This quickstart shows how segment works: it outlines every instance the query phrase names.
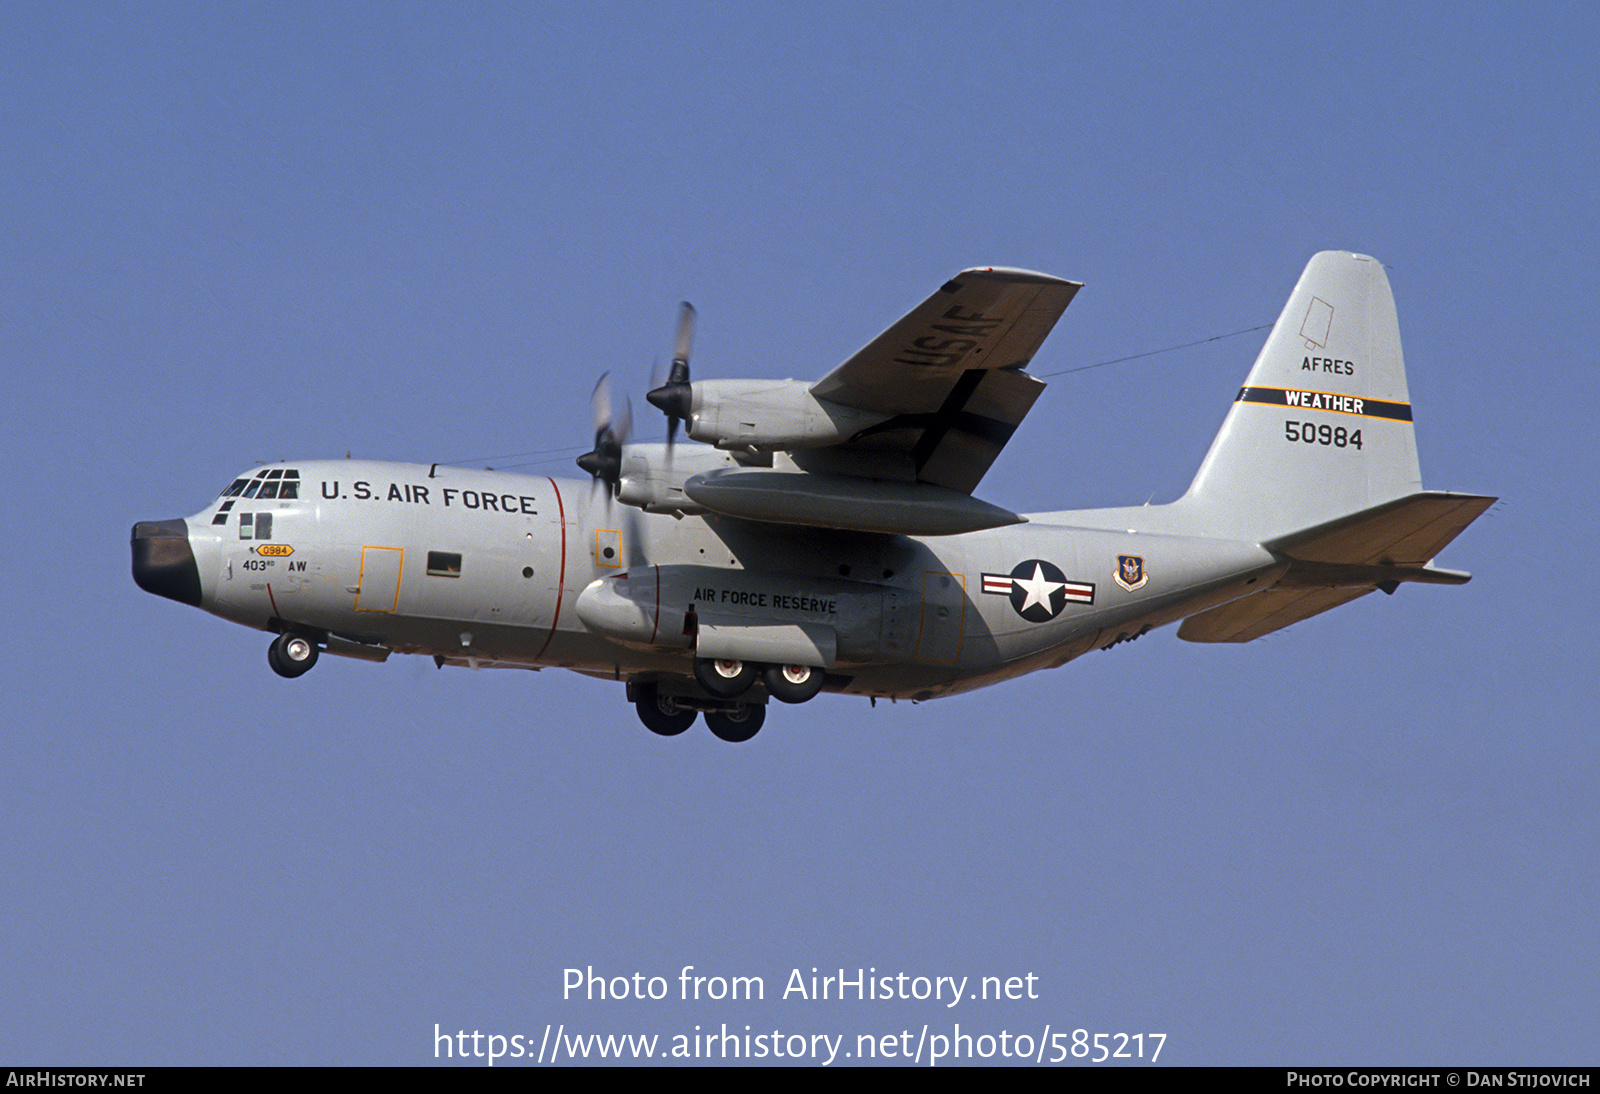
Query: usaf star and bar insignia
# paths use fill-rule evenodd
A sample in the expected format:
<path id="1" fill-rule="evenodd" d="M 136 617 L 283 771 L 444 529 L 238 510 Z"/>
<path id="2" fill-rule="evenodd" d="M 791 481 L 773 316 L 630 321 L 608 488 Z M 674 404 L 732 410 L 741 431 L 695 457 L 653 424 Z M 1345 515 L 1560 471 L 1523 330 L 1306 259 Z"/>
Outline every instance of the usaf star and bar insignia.
<path id="1" fill-rule="evenodd" d="M 1090 604 L 1094 602 L 1095 584 L 1068 581 L 1061 570 L 1048 561 L 1030 559 L 1020 563 L 1008 574 L 982 573 L 982 591 L 987 594 L 1009 596 L 1012 607 L 1022 618 L 1030 622 L 1047 622 L 1060 614 L 1067 602 Z"/>

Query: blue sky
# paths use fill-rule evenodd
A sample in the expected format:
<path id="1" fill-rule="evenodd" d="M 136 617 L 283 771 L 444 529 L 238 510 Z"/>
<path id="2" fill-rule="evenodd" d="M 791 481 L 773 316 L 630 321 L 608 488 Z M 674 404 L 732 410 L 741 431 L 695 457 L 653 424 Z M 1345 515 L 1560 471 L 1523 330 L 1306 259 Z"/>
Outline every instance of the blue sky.
<path id="1" fill-rule="evenodd" d="M 1581 552 L 1593 540 L 1591 285 L 1596 236 L 1597 17 L 1582 5 L 1292 8 L 1286 6 L 828 5 L 771 14 L 730 6 L 524 6 L 19 4 L 1 34 L 0 321 L 13 394 L 4 437 L 9 582 L 1 634 L 9 762 L 0 766 L 0 1059 L 20 1064 L 433 1063 L 433 1031 L 683 1033 L 720 1027 L 824 1033 L 1165 1032 L 1162 1063 L 1593 1063 L 1597 994 L 1593 589 Z M 1404 587 L 1241 647 L 1191 646 L 1167 631 L 995 689 L 915 707 L 832 698 L 776 714 L 749 746 L 646 734 L 616 687 L 576 677 L 328 660 L 295 683 L 267 670 L 264 637 L 138 591 L 128 575 L 128 526 L 194 512 L 257 460 L 330 456 L 469 461 L 577 477 L 595 377 L 605 369 L 641 395 L 683 298 L 700 308 L 696 376 L 819 376 L 966 265 L 1022 265 L 1087 283 L 1032 366 L 1053 373 L 1272 322 L 1309 255 L 1329 247 L 1377 255 L 1396 292 L 1426 485 L 1503 497 L 1439 561 L 1477 575 L 1466 588 Z M 1257 333 L 1055 378 L 979 491 L 996 505 L 1037 510 L 1170 500 L 1186 486 L 1264 336 Z M 777 998 L 792 969 L 1037 978 L 1039 998 L 1012 1002 L 805 1002 Z M 565 968 L 676 978 L 682 966 L 767 981 L 762 1003 L 563 1000 Z"/>

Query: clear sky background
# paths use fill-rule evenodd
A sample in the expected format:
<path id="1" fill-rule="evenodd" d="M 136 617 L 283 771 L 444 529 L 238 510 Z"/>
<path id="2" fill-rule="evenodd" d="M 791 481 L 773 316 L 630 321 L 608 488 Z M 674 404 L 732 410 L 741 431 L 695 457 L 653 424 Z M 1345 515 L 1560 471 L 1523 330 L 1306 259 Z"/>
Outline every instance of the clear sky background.
<path id="1" fill-rule="evenodd" d="M 1163 1032 L 1169 1063 L 1594 1064 L 1597 1047 L 1595 580 L 1594 288 L 1600 23 L 1589 5 L 1160 5 L 1112 15 L 1105 5 L 821 4 L 766 14 L 743 5 L 180 5 L 13 3 L 0 16 L 0 327 L 10 395 L 3 438 L 5 763 L 0 764 L 0 1064 L 431 1063 L 434 1027 L 539 1038 L 543 1031 L 844 1033 Z M 774 713 L 750 745 L 647 734 L 616 686 L 562 673 L 439 671 L 423 658 L 374 665 L 331 657 L 293 683 L 267 669 L 266 637 L 139 591 L 129 578 L 129 525 L 193 513 L 255 461 L 334 456 L 453 461 L 578 477 L 595 377 L 608 368 L 632 391 L 643 436 L 664 430 L 639 397 L 669 347 L 678 300 L 700 307 L 696 376 L 820 376 L 963 266 L 1027 266 L 1087 283 L 1032 366 L 1042 375 L 1271 323 L 1312 252 L 1358 250 L 1385 261 L 1397 299 L 1426 485 L 1502 496 L 1439 560 L 1477 575 L 1465 588 L 1404 586 L 1242 647 L 1183 644 L 1170 630 L 1001 687 L 919 706 L 830 697 Z M 1264 331 L 1055 378 L 978 493 L 1023 511 L 1169 500 L 1184 490 L 1264 337 Z M 779 998 L 791 969 L 1036 977 L 1037 999 L 1005 1003 L 813 1002 Z M 564 1001 L 563 969 L 676 977 L 682 966 L 766 980 L 763 1003 Z"/>

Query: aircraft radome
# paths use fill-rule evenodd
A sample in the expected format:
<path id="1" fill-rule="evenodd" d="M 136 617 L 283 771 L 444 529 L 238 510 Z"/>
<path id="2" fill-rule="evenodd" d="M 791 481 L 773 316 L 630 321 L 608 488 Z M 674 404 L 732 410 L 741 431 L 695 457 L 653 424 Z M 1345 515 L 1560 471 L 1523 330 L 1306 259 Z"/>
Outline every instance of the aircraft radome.
<path id="1" fill-rule="evenodd" d="M 817 382 L 689 378 L 693 311 L 685 305 L 671 374 L 647 399 L 668 416 L 667 444 L 629 444 L 625 405 L 597 386 L 595 449 L 578 460 L 594 481 L 359 460 L 292 460 L 244 471 L 204 510 L 186 519 L 136 523 L 132 531 L 132 572 L 141 588 L 274 635 L 267 659 L 281 677 L 301 676 L 325 653 L 382 662 L 393 652 L 431 656 L 439 666 L 563 668 L 622 683 L 645 726 L 664 736 L 685 731 L 699 714 L 720 739 L 746 741 L 762 726 L 769 699 L 802 704 L 821 692 L 922 701 L 996 683 L 1180 622 L 1178 637 L 1197 642 L 1244 642 L 1402 581 L 1460 585 L 1470 575 L 1433 567 L 1430 560 L 1496 499 L 1423 490 L 1393 298 L 1382 265 L 1363 255 L 1327 251 L 1311 258 L 1186 493 L 1172 504 L 1017 514 L 976 498 L 973 492 L 1046 385 L 1024 370 L 1080 286 L 1048 275 L 999 267 L 966 270 Z M 678 422 L 695 442 L 676 444 Z"/>

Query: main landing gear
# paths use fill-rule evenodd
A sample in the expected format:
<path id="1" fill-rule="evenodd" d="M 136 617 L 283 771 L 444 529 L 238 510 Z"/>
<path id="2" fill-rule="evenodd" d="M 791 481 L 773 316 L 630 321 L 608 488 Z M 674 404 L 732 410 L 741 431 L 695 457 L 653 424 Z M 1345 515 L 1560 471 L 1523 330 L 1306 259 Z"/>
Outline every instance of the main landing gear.
<path id="1" fill-rule="evenodd" d="M 772 697 L 784 703 L 795 704 L 806 702 L 818 694 L 824 681 L 824 672 L 819 668 L 796 665 L 770 665 L 763 670 L 762 678 L 767 690 Z"/>
<path id="2" fill-rule="evenodd" d="M 763 664 L 726 658 L 696 658 L 693 669 L 695 681 L 706 695 L 671 694 L 662 691 L 654 681 L 632 682 L 628 689 L 642 723 L 653 732 L 665 736 L 675 736 L 687 730 L 701 714 L 710 732 L 719 739 L 734 743 L 746 741 L 755 736 L 765 720 L 766 704 L 742 700 L 759 678 L 769 697 L 788 704 L 804 703 L 815 697 L 824 685 L 825 673 L 819 666 Z"/>
<path id="3" fill-rule="evenodd" d="M 298 634 L 286 632 L 278 636 L 269 646 L 268 659 L 271 669 L 284 678 L 296 678 L 308 672 L 317 662 L 319 655 L 318 645 L 310 639 Z"/>
<path id="4" fill-rule="evenodd" d="M 639 687 L 635 705 L 639 718 L 650 731 L 663 736 L 676 736 L 687 730 L 694 722 L 698 713 L 693 707 L 683 707 L 670 697 L 660 695 L 654 683 Z"/>
<path id="5" fill-rule="evenodd" d="M 731 743 L 741 743 L 754 737 L 764 723 L 766 707 L 753 704 L 742 704 L 728 711 L 706 711 L 703 716 L 709 730 L 720 740 Z"/>
<path id="6" fill-rule="evenodd" d="M 759 731 L 765 720 L 765 706 L 757 703 L 720 702 L 713 706 L 698 706 L 685 697 L 662 694 L 654 682 L 629 685 L 639 719 L 650 731 L 663 736 L 675 736 L 687 730 L 699 715 L 703 717 L 707 727 L 718 739 L 731 743 L 747 742 Z"/>
<path id="7" fill-rule="evenodd" d="M 728 659 L 697 658 L 694 663 L 695 678 L 702 688 L 718 698 L 733 699 L 745 693 L 760 676 L 769 694 L 780 701 L 793 704 L 806 702 L 820 692 L 825 675 L 820 668 L 801 665 L 773 665 L 761 666 L 754 663 Z"/>
<path id="8" fill-rule="evenodd" d="M 803 665 L 765 665 L 728 658 L 696 658 L 693 669 L 695 681 L 712 700 L 684 695 L 662 693 L 655 682 L 644 682 L 629 686 L 640 719 L 652 732 L 671 737 L 686 731 L 698 713 L 702 713 L 708 729 L 721 740 L 737 743 L 749 740 L 758 732 L 765 719 L 765 704 L 740 701 L 759 677 L 769 697 L 790 704 L 804 703 L 818 695 L 826 676 L 821 668 Z"/>

